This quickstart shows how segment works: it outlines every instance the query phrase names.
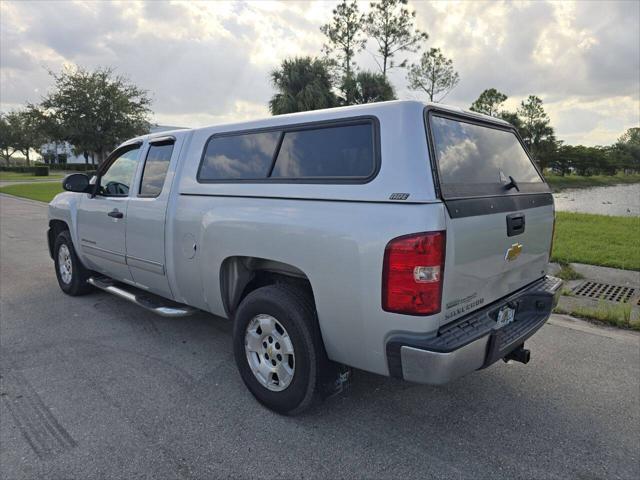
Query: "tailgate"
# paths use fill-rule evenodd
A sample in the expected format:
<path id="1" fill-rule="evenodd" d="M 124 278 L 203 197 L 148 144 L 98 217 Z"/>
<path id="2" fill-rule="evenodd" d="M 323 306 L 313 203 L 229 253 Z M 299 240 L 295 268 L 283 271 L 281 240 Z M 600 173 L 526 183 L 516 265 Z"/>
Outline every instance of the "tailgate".
<path id="1" fill-rule="evenodd" d="M 538 198 L 534 201 L 544 204 L 537 207 L 483 215 L 453 218 L 449 217 L 447 223 L 447 241 L 442 305 L 445 316 L 445 323 L 501 298 L 529 284 L 545 275 L 548 261 L 553 225 L 553 205 L 543 198 Z M 510 237 L 507 231 L 507 219 L 511 214 L 524 219 L 524 232 Z"/>
<path id="2" fill-rule="evenodd" d="M 444 324 L 504 297 L 544 276 L 546 272 L 553 231 L 554 212 L 553 199 L 548 187 L 515 134 L 508 126 L 483 122 L 461 116 L 430 112 L 428 124 L 439 181 L 440 192 L 447 209 L 447 237 L 442 304 Z"/>

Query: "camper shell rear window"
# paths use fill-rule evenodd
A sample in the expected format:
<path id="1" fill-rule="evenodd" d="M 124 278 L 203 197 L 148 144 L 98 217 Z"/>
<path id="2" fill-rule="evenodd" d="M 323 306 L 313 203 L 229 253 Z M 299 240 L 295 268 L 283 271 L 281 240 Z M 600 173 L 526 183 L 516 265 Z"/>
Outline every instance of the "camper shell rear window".
<path id="1" fill-rule="evenodd" d="M 435 166 L 442 197 L 447 199 L 549 192 L 549 188 L 515 132 L 509 127 L 459 116 L 432 111 L 427 114 L 432 156 Z M 513 179 L 518 188 L 510 186 Z"/>

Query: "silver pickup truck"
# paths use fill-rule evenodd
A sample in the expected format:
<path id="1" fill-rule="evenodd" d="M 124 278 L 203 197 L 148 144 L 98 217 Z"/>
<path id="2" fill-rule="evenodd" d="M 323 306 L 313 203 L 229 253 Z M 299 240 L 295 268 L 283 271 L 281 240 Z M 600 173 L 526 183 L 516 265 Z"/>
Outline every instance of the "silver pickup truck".
<path id="1" fill-rule="evenodd" d="M 233 320 L 233 354 L 244 383 L 259 401 L 278 412 L 292 414 L 304 410 L 316 395 L 339 389 L 352 367 L 421 383 L 442 384 L 502 359 L 526 363 L 530 356 L 523 343 L 548 320 L 562 282 L 546 275 L 554 228 L 554 205 L 550 190 L 512 126 L 500 120 L 451 107 L 412 101 L 396 101 L 270 117 L 263 120 L 147 135 L 124 142 L 104 162 L 93 179 L 72 173 L 63 180 L 64 190 L 49 205 L 48 243 L 60 288 L 69 295 L 81 295 L 97 287 L 166 316 L 181 316 L 200 310 Z"/>

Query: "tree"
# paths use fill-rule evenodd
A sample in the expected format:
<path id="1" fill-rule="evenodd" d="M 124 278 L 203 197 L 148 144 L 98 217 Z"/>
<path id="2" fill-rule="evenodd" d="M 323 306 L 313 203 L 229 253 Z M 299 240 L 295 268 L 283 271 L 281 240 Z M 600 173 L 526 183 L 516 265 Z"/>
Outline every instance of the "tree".
<path id="1" fill-rule="evenodd" d="M 420 47 L 420 42 L 428 40 L 428 34 L 415 29 L 414 23 L 416 12 L 406 9 L 407 0 L 382 0 L 378 2 L 370 2 L 370 12 L 367 16 L 365 29 L 368 35 L 377 42 L 377 55 L 381 60 L 378 64 L 383 76 L 387 76 L 387 71 L 397 66 L 405 67 L 407 62 L 406 58 L 396 65 L 393 60 L 396 54 L 403 52 L 416 52 Z"/>
<path id="2" fill-rule="evenodd" d="M 46 115 L 55 120 L 59 126 L 59 140 L 68 141 L 74 148 L 75 153 L 88 152 L 95 154 L 100 164 L 109 152 L 125 139 L 149 132 L 150 100 L 147 91 L 136 86 L 123 76 L 115 74 L 113 68 L 100 68 L 92 72 L 81 68 L 67 68 L 59 74 L 51 73 L 55 81 L 53 91 L 44 98 L 41 106 Z"/>
<path id="3" fill-rule="evenodd" d="M 360 71 L 353 77 L 345 79 L 345 83 L 341 86 L 341 90 L 346 93 L 345 97 L 342 101 L 344 105 L 351 104 L 361 104 L 391 100 L 396 99 L 395 93 L 393 87 L 383 74 L 366 71 Z M 348 97 L 352 103 L 345 102 Z"/>
<path id="4" fill-rule="evenodd" d="M 550 125 L 550 120 L 544 109 L 542 100 L 538 97 L 534 95 L 530 95 L 527 99 L 522 101 L 516 114 L 522 119 L 522 125 L 519 131 L 525 143 L 533 156 L 539 163 L 541 168 L 546 168 L 551 157 L 557 148 L 557 145 L 553 129 Z"/>
<path id="5" fill-rule="evenodd" d="M 615 174 L 615 166 L 611 163 L 607 148 L 601 147 L 589 147 L 581 145 L 567 145 L 560 147 L 554 156 L 554 160 L 551 165 L 560 171 L 561 174 L 566 173 L 566 170 L 563 172 L 558 164 L 564 162 L 574 169 L 578 175 L 587 176 L 598 174 Z"/>
<path id="6" fill-rule="evenodd" d="M 430 101 L 435 102 L 441 101 L 456 86 L 459 81 L 459 74 L 454 70 L 452 60 L 445 57 L 439 49 L 435 48 L 431 48 L 428 52 L 424 52 L 418 64 L 412 64 L 409 70 L 407 77 L 409 84 L 409 88 L 416 90 L 422 90 L 427 93 Z"/>
<path id="7" fill-rule="evenodd" d="M 550 160 L 549 167 L 553 169 L 554 172 L 562 176 L 569 174 L 575 163 L 573 156 L 571 153 L 571 146 L 563 145 L 563 141 L 558 141 L 558 148 Z"/>
<path id="8" fill-rule="evenodd" d="M 522 121 L 516 112 L 510 112 L 503 109 L 497 116 L 501 119 L 513 125 L 522 137 Z"/>
<path id="9" fill-rule="evenodd" d="M 508 97 L 494 88 L 490 88 L 483 91 L 478 98 L 473 103 L 470 108 L 471 111 L 484 114 L 491 116 L 497 116 L 503 103 L 507 100 Z"/>
<path id="10" fill-rule="evenodd" d="M 616 144 L 612 148 L 612 154 L 615 155 L 619 168 L 629 171 L 640 171 L 640 127 L 634 127 L 628 129 L 618 140 Z"/>
<path id="11" fill-rule="evenodd" d="M 562 145 L 562 142 L 558 142 L 558 149 L 551 157 L 550 166 L 562 176 L 574 170 L 578 175 L 586 176 L 595 175 L 614 175 L 621 170 L 628 172 L 633 171 L 640 171 L 640 141 L 639 128 L 629 129 L 614 145 L 589 147 L 581 145 Z M 632 150 L 626 150 L 624 146 L 636 144 L 635 158 Z"/>
<path id="12" fill-rule="evenodd" d="M 28 166 L 30 163 L 30 157 L 31 151 L 39 148 L 45 141 L 40 124 L 41 117 L 35 107 L 29 105 L 24 109 L 10 112 L 2 116 L 0 126 L 2 139 L 0 140 L 3 158 L 8 161 L 16 153 L 22 153 Z"/>
<path id="13" fill-rule="evenodd" d="M 361 14 L 356 0 L 349 3 L 344 0 L 333 11 L 333 16 L 330 22 L 320 27 L 321 32 L 326 35 L 328 39 L 328 43 L 323 46 L 323 50 L 327 56 L 336 55 L 338 68 L 342 73 L 342 78 L 350 78 L 355 68 L 353 60 L 356 53 L 363 49 L 366 41 L 363 35 L 363 18 Z"/>
<path id="14" fill-rule="evenodd" d="M 21 151 L 25 157 L 28 166 L 30 161 L 30 156 L 29 152 L 32 150 L 39 150 L 42 145 L 47 141 L 47 136 L 46 123 L 41 111 L 38 107 L 28 103 L 27 106 L 19 113 L 23 120 L 23 125 L 21 143 Z"/>
<path id="15" fill-rule="evenodd" d="M 617 141 L 617 143 L 622 144 L 640 146 L 640 127 L 632 127 L 627 130 Z"/>
<path id="16" fill-rule="evenodd" d="M 334 107 L 338 105 L 338 100 L 332 89 L 332 80 L 326 61 L 309 57 L 298 57 L 293 59 L 285 59 L 279 68 L 271 72 L 271 81 L 277 91 L 269 102 L 269 108 L 272 114 L 276 115 L 288 113 Z"/>
<path id="17" fill-rule="evenodd" d="M 15 147 L 16 142 L 15 137 L 17 130 L 11 113 L 6 114 L 2 113 L 0 116 L 0 154 L 3 160 L 8 163 L 13 155 L 19 151 Z"/>
<path id="18" fill-rule="evenodd" d="M 48 150 L 44 152 L 40 150 L 45 163 L 61 163 L 62 155 L 67 155 L 58 153 L 58 143 L 63 142 L 64 130 L 59 118 L 44 110 L 42 106 L 38 105 L 28 105 L 37 121 L 38 131 L 42 141 L 40 146 L 46 146 Z"/>

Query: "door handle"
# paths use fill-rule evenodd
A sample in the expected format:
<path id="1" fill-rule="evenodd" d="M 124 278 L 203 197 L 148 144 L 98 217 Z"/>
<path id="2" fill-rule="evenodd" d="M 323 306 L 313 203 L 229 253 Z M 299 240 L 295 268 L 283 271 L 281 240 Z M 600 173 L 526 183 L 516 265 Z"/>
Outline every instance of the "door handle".
<path id="1" fill-rule="evenodd" d="M 507 233 L 508 237 L 518 235 L 524 233 L 525 229 L 525 218 L 524 214 L 512 214 L 507 216 Z"/>
<path id="2" fill-rule="evenodd" d="M 108 213 L 108 217 L 109 216 L 113 218 L 123 218 L 124 214 L 116 209 L 115 209 Z"/>

